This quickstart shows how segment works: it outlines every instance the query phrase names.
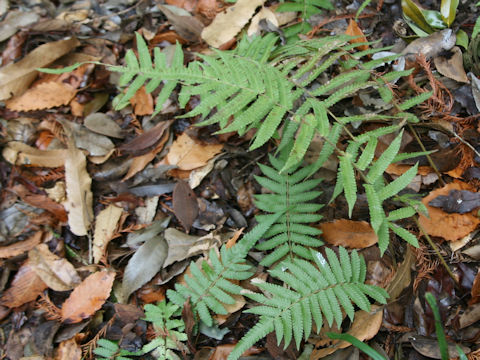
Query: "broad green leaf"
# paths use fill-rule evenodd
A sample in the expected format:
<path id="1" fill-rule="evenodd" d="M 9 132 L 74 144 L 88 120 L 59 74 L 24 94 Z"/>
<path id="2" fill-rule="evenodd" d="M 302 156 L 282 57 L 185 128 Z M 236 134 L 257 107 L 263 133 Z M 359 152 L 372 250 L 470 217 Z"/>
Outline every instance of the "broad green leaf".
<path id="1" fill-rule="evenodd" d="M 422 10 L 422 12 L 426 21 L 432 28 L 437 29 L 444 29 L 447 27 L 443 20 L 442 21 L 442 16 L 439 11 L 431 10 Z"/>
<path id="2" fill-rule="evenodd" d="M 480 16 L 478 17 L 477 18 L 473 29 L 472 36 L 472 40 L 476 38 L 480 32 Z"/>
<path id="3" fill-rule="evenodd" d="M 440 10 L 442 18 L 446 25 L 449 27 L 451 26 L 456 16 L 456 13 L 459 2 L 459 0 L 442 0 L 441 3 L 441 8 Z"/>
<path id="4" fill-rule="evenodd" d="M 466 32 L 460 29 L 456 34 L 456 45 L 461 46 L 465 49 L 468 49 L 469 41 L 469 40 L 468 36 Z M 473 39 L 473 34 L 472 37 Z"/>
<path id="5" fill-rule="evenodd" d="M 430 34 L 434 32 L 434 31 L 430 26 L 426 20 L 422 12 L 422 9 L 418 7 L 418 5 L 411 0 L 402 0 L 401 5 L 402 3 L 402 9 L 404 14 L 409 17 L 412 21 L 424 31 Z"/>

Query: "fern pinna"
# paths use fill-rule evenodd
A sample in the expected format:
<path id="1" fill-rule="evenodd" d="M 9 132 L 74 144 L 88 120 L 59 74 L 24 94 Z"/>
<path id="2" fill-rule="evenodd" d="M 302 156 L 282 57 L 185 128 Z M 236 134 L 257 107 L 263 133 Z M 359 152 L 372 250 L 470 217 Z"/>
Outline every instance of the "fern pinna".
<path id="1" fill-rule="evenodd" d="M 383 289 L 375 286 L 365 284 L 366 268 L 364 261 L 355 250 L 349 255 L 345 249 L 340 246 L 338 258 L 332 249 L 326 248 L 326 259 L 321 253 L 311 250 L 315 266 L 309 261 L 297 258 L 290 261 L 283 261 L 280 265 L 269 271 L 270 275 L 283 282 L 284 287 L 255 279 L 251 281 L 262 290 L 264 294 L 243 291 L 245 295 L 261 304 L 246 311 L 260 316 L 258 323 L 240 340 L 228 358 L 230 360 L 237 360 L 243 352 L 269 333 L 274 331 L 279 344 L 283 339 L 285 348 L 289 345 L 293 337 L 298 349 L 302 339 L 307 339 L 311 333 L 314 320 L 318 332 L 322 327 L 324 317 L 330 327 L 334 320 L 339 328 L 343 320 L 342 309 L 352 321 L 354 317 L 354 308 L 353 304 L 366 311 L 370 311 L 370 302 L 369 297 L 381 303 L 385 304 L 389 294 Z"/>
<path id="2" fill-rule="evenodd" d="M 291 258 L 296 255 L 311 260 L 311 253 L 307 247 L 318 247 L 324 243 L 317 237 L 322 233 L 319 229 L 307 224 L 312 223 L 318 223 L 323 217 L 316 213 L 323 205 L 311 202 L 322 193 L 313 189 L 322 181 L 318 179 L 306 179 L 312 170 L 312 166 L 303 167 L 299 169 L 293 168 L 283 173 L 279 173 L 285 164 L 285 157 L 276 158 L 271 155 L 269 157 L 271 166 L 259 164 L 261 170 L 265 177 L 255 176 L 257 182 L 272 193 L 259 194 L 255 195 L 255 206 L 264 212 L 281 214 L 275 224 L 263 235 L 267 239 L 257 245 L 257 249 L 265 251 L 274 250 L 261 261 L 261 265 L 270 266 L 287 255 Z"/>

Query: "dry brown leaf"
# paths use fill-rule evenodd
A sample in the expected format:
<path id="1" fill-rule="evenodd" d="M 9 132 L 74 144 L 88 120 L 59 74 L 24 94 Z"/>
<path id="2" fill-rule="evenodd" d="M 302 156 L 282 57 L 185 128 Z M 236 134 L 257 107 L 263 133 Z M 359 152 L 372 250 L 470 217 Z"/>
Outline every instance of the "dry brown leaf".
<path id="1" fill-rule="evenodd" d="M 208 144 L 204 145 L 195 141 L 185 133 L 182 133 L 172 145 L 169 152 L 166 157 L 167 162 L 172 165 L 177 165 L 179 170 L 191 170 L 206 165 L 208 161 L 222 150 L 223 146 L 222 144 Z"/>
<path id="2" fill-rule="evenodd" d="M 462 52 L 458 46 L 454 46 L 450 51 L 450 54 L 447 56 L 441 55 L 434 58 L 434 63 L 439 73 L 447 77 L 459 82 L 469 83 L 469 80 L 465 72 L 463 65 L 463 57 Z"/>
<path id="3" fill-rule="evenodd" d="M 15 63 L 10 64 L 0 69 L 0 100 L 5 100 L 11 97 L 20 95 L 26 90 L 37 75 L 37 68 L 46 67 L 54 61 L 67 53 L 81 43 L 75 38 L 71 38 L 66 40 L 62 40 L 41 45 L 27 55 L 21 60 Z"/>
<path id="4" fill-rule="evenodd" d="M 64 165 L 67 154 L 67 149 L 55 150 L 40 150 L 32 147 L 20 142 L 13 141 L 7 143 L 3 150 L 2 154 L 5 160 L 14 165 L 25 165 L 43 167 L 60 167 Z"/>
<path id="5" fill-rule="evenodd" d="M 269 9 L 271 8 L 262 7 L 262 9 L 253 17 L 251 21 L 247 32 L 248 36 L 259 35 L 260 35 L 261 31 L 260 22 L 262 20 L 270 22 L 270 23 L 276 27 L 279 27 L 278 21 L 276 16 L 273 10 Z"/>
<path id="6" fill-rule="evenodd" d="M 152 128 L 125 144 L 122 144 L 119 148 L 122 154 L 126 154 L 134 156 L 142 155 L 148 153 L 152 148 L 156 146 L 161 139 L 166 129 L 171 125 L 173 121 L 169 120 L 170 121 L 163 121 L 158 124 Z"/>
<path id="7" fill-rule="evenodd" d="M 407 246 L 407 251 L 404 258 L 403 263 L 399 264 L 394 275 L 392 279 L 387 286 L 386 289 L 389 294 L 389 302 L 395 301 L 404 289 L 411 284 L 411 267 L 415 262 L 415 257 L 413 252 L 411 246 Z"/>
<path id="8" fill-rule="evenodd" d="M 204 28 L 201 35 L 204 40 L 211 46 L 218 48 L 234 38 L 251 19 L 256 9 L 264 4 L 266 0 L 238 0 L 235 5 L 228 8 L 223 12 L 218 14 L 210 25 Z"/>
<path id="9" fill-rule="evenodd" d="M 71 339 L 63 341 L 59 344 L 57 352 L 54 360 L 82 360 L 82 351 L 80 346 L 76 341 L 75 337 L 71 338 Z"/>
<path id="10" fill-rule="evenodd" d="M 24 93 L 5 102 L 7 108 L 14 111 L 29 111 L 47 109 L 63 105 L 67 105 L 73 98 L 76 94 L 76 90 L 68 84 L 55 82 L 46 82 L 35 86 Z"/>
<path id="11" fill-rule="evenodd" d="M 56 291 L 67 291 L 72 289 L 82 281 L 72 264 L 65 259 L 53 254 L 45 243 L 36 246 L 34 249 L 30 250 L 28 255 L 30 262 L 37 274 L 48 287 Z"/>
<path id="12" fill-rule="evenodd" d="M 186 181 L 179 180 L 175 186 L 173 191 L 172 198 L 174 214 L 180 222 L 184 228 L 188 234 L 192 225 L 198 214 L 199 209 L 198 208 L 197 198 L 195 194 Z"/>
<path id="13" fill-rule="evenodd" d="M 349 25 L 348 26 L 345 32 L 346 35 L 355 36 L 357 37 L 355 39 L 351 39 L 349 42 L 353 44 L 358 43 L 364 43 L 368 42 L 363 32 L 360 28 L 357 23 L 354 19 L 350 19 Z M 368 45 L 363 44 L 365 45 L 359 45 L 357 48 L 362 51 L 364 50 L 368 50 Z"/>
<path id="14" fill-rule="evenodd" d="M 449 241 L 455 241 L 471 233 L 477 226 L 480 222 L 480 219 L 476 216 L 475 211 L 463 214 L 451 213 L 447 213 L 439 208 L 429 206 L 429 202 L 440 195 L 448 196 L 451 190 L 467 190 L 474 191 L 474 189 L 468 184 L 460 182 L 453 182 L 439 189 L 432 191 L 429 195 L 422 199 L 422 203 L 428 208 L 429 219 L 420 213 L 419 220 L 420 224 L 429 235 L 441 237 Z"/>
<path id="15" fill-rule="evenodd" d="M 130 100 L 130 102 L 134 110 L 135 115 L 141 116 L 146 115 L 151 115 L 154 110 L 154 102 L 153 97 L 151 93 L 147 93 L 143 85 L 135 94 Z"/>
<path id="16" fill-rule="evenodd" d="M 232 352 L 236 344 L 224 344 L 216 346 L 216 347 L 213 353 L 208 359 L 209 360 L 222 360 L 227 359 L 228 355 Z M 248 349 L 242 354 L 242 357 L 254 357 L 254 355 L 262 353 L 265 349 L 253 346 Z"/>
<path id="17" fill-rule="evenodd" d="M 471 305 L 479 302 L 480 298 L 480 269 L 477 273 L 477 274 L 474 279 L 471 291 L 471 295 L 472 297 L 470 301 L 469 300 L 469 305 Z"/>
<path id="18" fill-rule="evenodd" d="M 362 310 L 355 312 L 355 317 L 351 329 L 347 332 L 361 341 L 369 340 L 374 337 L 378 332 L 382 324 L 383 314 L 383 307 L 372 305 L 370 313 Z M 314 349 L 310 357 L 311 360 L 316 360 L 333 353 L 337 350 L 351 346 L 350 342 L 334 340 L 332 342 L 333 346 L 320 349 Z"/>
<path id="19" fill-rule="evenodd" d="M 399 176 L 406 172 L 407 171 L 413 166 L 411 165 L 393 163 L 391 164 L 390 164 L 386 170 L 386 173 L 390 175 L 394 175 Z M 419 166 L 417 173 L 418 174 L 424 176 L 426 176 L 434 172 L 432 168 L 429 166 Z"/>
<path id="20" fill-rule="evenodd" d="M 116 206 L 111 203 L 107 208 L 104 209 L 97 215 L 96 219 L 93 243 L 93 259 L 95 264 L 98 264 L 101 259 L 104 255 L 108 244 L 111 240 L 123 211 L 123 209 Z"/>
<path id="21" fill-rule="evenodd" d="M 115 276 L 115 273 L 110 271 L 99 271 L 88 276 L 81 284 L 76 287 L 67 299 L 62 306 L 61 313 L 62 321 L 66 323 L 77 323 L 93 315 L 96 311 L 100 309 L 110 294 Z"/>
<path id="22" fill-rule="evenodd" d="M 3 295 L 0 300 L 0 304 L 7 307 L 12 308 L 18 307 L 28 302 L 33 301 L 48 287 L 37 274 L 29 260 L 27 260 L 20 268 L 14 277 L 10 287 Z"/>
<path id="23" fill-rule="evenodd" d="M 327 243 L 337 246 L 359 249 L 365 248 L 373 245 L 378 242 L 378 238 L 373 229 L 368 222 L 362 221 L 354 221 L 346 219 L 341 219 L 339 220 L 334 220 L 333 222 L 323 223 L 320 226 L 323 233 L 322 236 Z"/>
<path id="24" fill-rule="evenodd" d="M 246 302 L 245 298 L 241 295 L 237 294 L 231 294 L 235 301 L 236 302 L 232 304 L 228 304 L 222 303 L 228 314 L 224 315 L 219 315 L 221 314 L 214 315 L 214 317 L 218 324 L 221 325 L 226 322 L 228 318 L 232 314 L 241 309 L 245 306 Z"/>
<path id="25" fill-rule="evenodd" d="M 82 151 L 73 147 L 70 143 L 65 164 L 65 173 L 67 200 L 64 205 L 68 212 L 68 222 L 70 229 L 76 236 L 85 236 L 90 228 L 93 217 L 91 184 L 92 180 L 86 169 L 86 158 Z"/>
<path id="26" fill-rule="evenodd" d="M 28 251 L 32 249 L 42 241 L 43 233 L 42 231 L 37 231 L 37 232 L 24 241 L 19 241 L 7 246 L 0 247 L 0 258 L 8 258 L 16 256 Z"/>

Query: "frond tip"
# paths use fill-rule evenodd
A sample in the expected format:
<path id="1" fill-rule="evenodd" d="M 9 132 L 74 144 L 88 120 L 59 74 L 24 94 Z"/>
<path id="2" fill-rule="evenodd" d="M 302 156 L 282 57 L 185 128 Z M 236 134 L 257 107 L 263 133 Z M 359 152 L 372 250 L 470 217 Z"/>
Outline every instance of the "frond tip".
<path id="1" fill-rule="evenodd" d="M 261 304 L 246 312 L 260 315 L 259 321 L 238 343 L 227 360 L 237 360 L 243 352 L 269 333 L 275 331 L 278 344 L 283 340 L 286 348 L 293 338 L 298 349 L 302 340 L 310 336 L 314 321 L 318 332 L 322 328 L 324 319 L 331 326 L 335 320 L 339 328 L 343 320 L 342 309 L 352 321 L 354 317 L 354 304 L 364 311 L 370 311 L 370 298 L 381 303 L 386 303 L 388 295 L 384 289 L 371 285 L 365 284 L 366 272 L 366 263 L 355 250 L 349 255 L 345 248 L 340 247 L 338 256 L 329 248 L 325 249 L 326 257 L 319 252 L 311 250 L 314 264 L 305 260 L 296 258 L 291 261 L 284 261 L 280 265 L 269 271 L 272 276 L 284 282 L 284 286 L 258 281 L 253 281 L 265 294 L 253 293 L 244 293 L 248 297 Z"/>

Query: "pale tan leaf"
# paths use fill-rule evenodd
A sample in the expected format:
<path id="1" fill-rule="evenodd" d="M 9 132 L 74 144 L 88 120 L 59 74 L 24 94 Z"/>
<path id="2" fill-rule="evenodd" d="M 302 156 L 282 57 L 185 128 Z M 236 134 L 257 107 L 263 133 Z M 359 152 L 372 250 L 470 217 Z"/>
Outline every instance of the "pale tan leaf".
<path id="1" fill-rule="evenodd" d="M 10 245 L 6 246 L 0 247 L 0 258 L 8 258 L 16 256 L 24 253 L 30 250 L 40 243 L 42 239 L 43 235 L 43 231 L 38 231 L 26 240 L 16 242 Z"/>
<path id="2" fill-rule="evenodd" d="M 82 151 L 70 145 L 68 150 L 68 154 L 65 163 L 65 173 L 67 200 L 64 205 L 68 213 L 68 222 L 70 229 L 76 236 L 85 236 L 90 228 L 93 217 L 91 184 L 92 180 L 86 169 L 86 158 Z"/>
<path id="3" fill-rule="evenodd" d="M 463 56 L 461 51 L 458 46 L 454 46 L 450 51 L 452 53 L 447 56 L 440 55 L 434 58 L 434 62 L 435 66 L 440 74 L 459 82 L 469 83 L 469 80 L 465 72 L 463 65 Z"/>
<path id="4" fill-rule="evenodd" d="M 259 35 L 261 34 L 260 20 L 265 20 L 277 27 L 279 26 L 277 18 L 275 12 L 270 9 L 265 7 L 261 7 L 263 8 L 253 17 L 251 21 L 247 32 L 248 36 Z"/>
<path id="5" fill-rule="evenodd" d="M 30 250 L 28 254 L 30 262 L 37 274 L 48 287 L 56 291 L 67 291 L 72 289 L 82 281 L 72 264 L 65 259 L 54 254 L 49 250 L 47 245 L 43 243 Z"/>
<path id="6" fill-rule="evenodd" d="M 99 271 L 88 276 L 81 284 L 76 287 L 67 299 L 62 306 L 61 313 L 62 321 L 66 323 L 77 323 L 93 315 L 96 311 L 100 309 L 110 294 L 115 276 L 115 273 L 110 271 Z"/>
<path id="7" fill-rule="evenodd" d="M 47 109 L 63 105 L 67 105 L 73 98 L 76 94 L 77 90 L 68 84 L 56 82 L 46 82 L 38 84 L 21 95 L 13 98 L 5 102 L 7 108 L 14 111 L 27 111 Z"/>
<path id="8" fill-rule="evenodd" d="M 123 209 L 116 206 L 111 203 L 107 208 L 103 209 L 97 216 L 96 219 L 93 243 L 93 259 L 95 264 L 98 264 L 100 260 L 104 255 L 108 244 L 111 240 L 123 211 Z"/>
<path id="9" fill-rule="evenodd" d="M 37 68 L 46 67 L 54 61 L 67 53 L 81 43 L 75 38 L 71 38 L 66 40 L 61 40 L 41 45 L 27 55 L 19 61 L 0 68 L 0 100 L 5 100 L 13 96 L 21 95 L 28 87 L 37 75 Z"/>
<path id="10" fill-rule="evenodd" d="M 266 0 L 238 0 L 235 5 L 228 8 L 223 12 L 218 14 L 210 25 L 204 28 L 202 32 L 202 37 L 209 45 L 217 48 L 231 40 L 237 35 L 253 16 L 256 9 L 264 4 Z"/>
<path id="11" fill-rule="evenodd" d="M 14 277 L 9 289 L 3 293 L 3 295 L 0 300 L 0 304 L 7 307 L 12 308 L 18 307 L 28 302 L 35 300 L 47 287 L 47 286 L 36 273 L 29 260 L 27 260 L 20 268 Z"/>
<path id="12" fill-rule="evenodd" d="M 64 165 L 67 154 L 67 149 L 55 150 L 40 150 L 32 147 L 20 142 L 13 141 L 7 143 L 3 150 L 2 154 L 5 160 L 14 165 L 26 165 L 42 167 L 60 167 Z"/>
<path id="13" fill-rule="evenodd" d="M 59 344 L 57 352 L 54 360 L 82 360 L 82 351 L 80 346 L 76 341 L 75 337 L 71 338 L 71 339 L 63 341 Z"/>
<path id="14" fill-rule="evenodd" d="M 183 170 L 191 170 L 206 165 L 208 161 L 222 150 L 223 146 L 222 144 L 202 144 L 189 137 L 186 133 L 182 133 L 172 145 L 169 152 L 166 157 L 169 164 L 173 165 L 177 165 L 178 169 Z"/>
<path id="15" fill-rule="evenodd" d="M 348 333 L 361 341 L 369 340 L 377 334 L 382 324 L 383 314 L 383 307 L 374 305 L 372 305 L 370 313 L 362 310 L 355 312 L 355 317 L 352 325 Z M 314 349 L 310 357 L 311 360 L 317 360 L 335 352 L 336 350 L 345 348 L 352 345 L 346 341 L 332 340 L 332 346 L 320 349 Z M 324 342 L 324 339 L 319 340 Z"/>

